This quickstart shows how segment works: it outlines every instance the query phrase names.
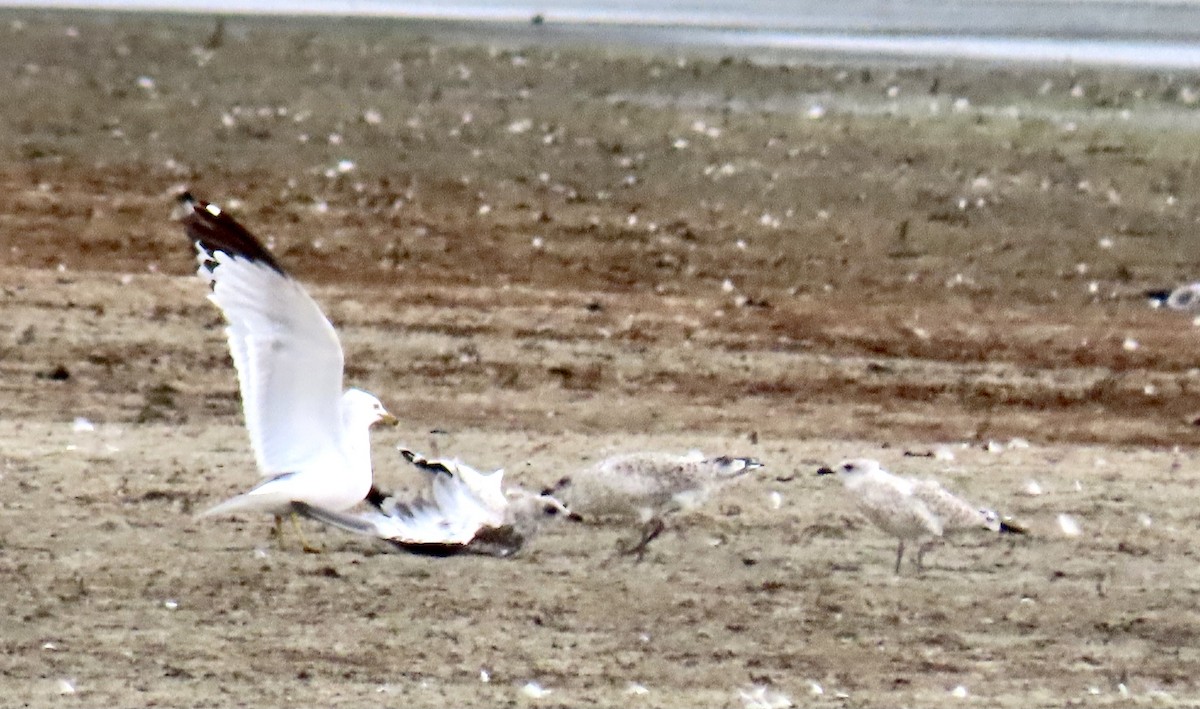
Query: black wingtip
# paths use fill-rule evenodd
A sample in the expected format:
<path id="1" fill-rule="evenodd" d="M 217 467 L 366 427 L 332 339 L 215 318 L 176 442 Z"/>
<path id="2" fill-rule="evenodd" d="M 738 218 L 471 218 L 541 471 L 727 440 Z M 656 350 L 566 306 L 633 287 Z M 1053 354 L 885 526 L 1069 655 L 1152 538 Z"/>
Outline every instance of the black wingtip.
<path id="1" fill-rule="evenodd" d="M 286 273 L 267 248 L 248 230 L 216 205 L 196 198 L 190 191 L 184 190 L 175 198 L 180 207 L 179 216 L 188 239 L 210 253 L 222 252 L 232 256 L 263 264 L 281 274 Z"/>
<path id="2" fill-rule="evenodd" d="M 416 468 L 436 474 L 444 474 L 454 478 L 455 472 L 451 465 L 440 459 L 429 459 L 418 453 L 409 449 L 399 447 L 398 449 L 402 457 Z"/>
<path id="3" fill-rule="evenodd" d="M 367 504 L 377 509 L 382 510 L 383 505 L 388 496 L 377 487 L 372 485 L 364 499 Z"/>
<path id="4" fill-rule="evenodd" d="M 820 467 L 816 472 L 817 475 L 831 475 L 836 473 L 832 468 L 826 467 Z"/>
<path id="5" fill-rule="evenodd" d="M 1028 535 L 1028 531 L 1027 529 L 1018 525 L 1001 520 L 1000 523 L 999 532 L 1003 534 Z"/>

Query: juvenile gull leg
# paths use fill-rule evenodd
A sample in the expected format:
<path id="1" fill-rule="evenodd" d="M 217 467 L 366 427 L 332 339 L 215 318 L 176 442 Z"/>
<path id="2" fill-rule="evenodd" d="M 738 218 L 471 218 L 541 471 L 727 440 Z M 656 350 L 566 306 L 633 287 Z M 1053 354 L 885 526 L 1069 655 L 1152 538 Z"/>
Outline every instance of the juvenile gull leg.
<path id="1" fill-rule="evenodd" d="M 618 550 L 621 555 L 635 555 L 639 563 L 644 557 L 648 545 L 665 531 L 666 527 L 665 523 L 659 516 L 654 516 L 642 526 L 640 536 L 637 542 L 627 547 L 623 542 L 618 544 Z"/>

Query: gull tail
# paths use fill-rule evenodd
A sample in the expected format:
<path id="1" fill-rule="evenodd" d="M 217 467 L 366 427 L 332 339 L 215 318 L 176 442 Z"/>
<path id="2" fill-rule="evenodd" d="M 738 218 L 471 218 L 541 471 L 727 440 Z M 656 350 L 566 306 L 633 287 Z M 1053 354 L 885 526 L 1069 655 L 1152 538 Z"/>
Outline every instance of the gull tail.
<path id="1" fill-rule="evenodd" d="M 336 512 L 301 502 L 292 502 L 292 508 L 296 514 L 314 520 L 342 529 L 349 532 L 367 535 L 375 535 L 377 531 L 376 525 L 360 516 Z"/>
<path id="2" fill-rule="evenodd" d="M 224 501 L 200 513 L 200 517 L 247 512 L 268 512 L 274 514 L 285 514 L 291 502 L 291 495 L 286 482 L 293 477 L 294 473 L 282 473 L 266 480 L 251 490 Z"/>
<path id="3" fill-rule="evenodd" d="M 274 502 L 265 500 L 262 495 L 252 495 L 248 493 L 233 497 L 205 510 L 197 516 L 202 517 L 207 517 L 245 512 L 262 512 L 270 508 Z"/>

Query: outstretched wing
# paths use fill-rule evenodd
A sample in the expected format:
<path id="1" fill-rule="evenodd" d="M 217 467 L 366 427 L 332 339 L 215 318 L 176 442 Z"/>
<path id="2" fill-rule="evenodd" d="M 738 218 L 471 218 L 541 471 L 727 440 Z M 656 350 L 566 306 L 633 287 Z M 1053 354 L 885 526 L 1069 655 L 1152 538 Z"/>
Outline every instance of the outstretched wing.
<path id="1" fill-rule="evenodd" d="M 498 527 L 504 524 L 508 502 L 503 491 L 503 470 L 497 470 L 491 473 L 482 473 L 457 459 L 446 459 L 428 458 L 401 445 L 398 450 L 404 459 L 416 467 L 432 474 L 432 489 L 435 502 L 441 506 L 444 497 L 447 506 L 454 507 L 457 515 L 469 518 L 472 525 Z"/>
<path id="2" fill-rule="evenodd" d="M 228 323 L 226 334 L 239 381 L 246 426 L 261 474 L 270 475 L 297 470 L 308 461 L 338 445 L 341 428 L 340 399 L 342 392 L 343 354 L 334 329 L 319 308 L 298 283 L 288 276 L 262 243 L 221 209 L 185 193 L 180 197 L 182 220 L 187 235 L 197 249 L 198 273 L 211 286 L 210 300 L 220 308 Z"/>
<path id="3" fill-rule="evenodd" d="M 463 486 L 453 484 L 454 478 L 436 478 L 433 488 L 433 499 L 417 498 L 407 503 L 390 497 L 367 498 L 376 505 L 357 513 L 341 513 L 302 503 L 293 503 L 295 510 L 305 516 L 354 533 L 377 537 L 406 548 L 426 546 L 465 547 L 470 544 L 483 525 L 477 504 Z M 439 485 L 439 481 L 448 481 L 450 485 Z"/>
<path id="4" fill-rule="evenodd" d="M 458 461 L 430 459 L 401 447 L 401 454 L 417 467 L 432 474 L 429 497 L 418 497 L 408 502 L 384 495 L 375 488 L 365 497 L 370 508 L 358 513 L 340 513 L 300 503 L 294 503 L 295 510 L 303 515 L 354 533 L 378 537 L 414 553 L 446 555 L 468 550 L 480 536 L 491 545 L 480 553 L 493 553 L 490 547 L 508 548 L 507 552 L 494 554 L 505 555 L 513 550 L 492 539 L 493 534 L 508 540 L 508 533 L 494 531 L 505 529 L 505 508 L 496 510 L 478 495 L 473 477 L 482 475 Z M 490 482 L 491 476 L 482 476 Z"/>

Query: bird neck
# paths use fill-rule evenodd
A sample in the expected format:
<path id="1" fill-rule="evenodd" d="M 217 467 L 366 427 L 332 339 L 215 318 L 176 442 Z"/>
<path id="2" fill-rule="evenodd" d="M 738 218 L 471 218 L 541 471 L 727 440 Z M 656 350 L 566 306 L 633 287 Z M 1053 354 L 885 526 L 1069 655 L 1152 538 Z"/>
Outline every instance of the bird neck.
<path id="1" fill-rule="evenodd" d="M 361 416 L 355 416 L 348 412 L 343 417 L 342 442 L 343 452 L 355 470 L 371 470 L 370 428 L 372 422 L 366 420 Z"/>

